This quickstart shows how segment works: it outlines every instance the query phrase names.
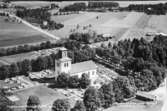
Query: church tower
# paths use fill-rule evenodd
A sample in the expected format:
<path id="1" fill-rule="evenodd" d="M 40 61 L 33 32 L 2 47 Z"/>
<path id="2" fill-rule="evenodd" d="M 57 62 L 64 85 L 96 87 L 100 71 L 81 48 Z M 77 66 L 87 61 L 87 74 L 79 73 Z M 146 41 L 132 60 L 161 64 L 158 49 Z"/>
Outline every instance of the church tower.
<path id="1" fill-rule="evenodd" d="M 70 73 L 71 67 L 71 58 L 68 57 L 67 49 L 65 48 L 61 48 L 59 51 L 59 59 L 55 60 L 55 74 L 58 75 L 62 73 L 68 73 L 66 74 Z"/>

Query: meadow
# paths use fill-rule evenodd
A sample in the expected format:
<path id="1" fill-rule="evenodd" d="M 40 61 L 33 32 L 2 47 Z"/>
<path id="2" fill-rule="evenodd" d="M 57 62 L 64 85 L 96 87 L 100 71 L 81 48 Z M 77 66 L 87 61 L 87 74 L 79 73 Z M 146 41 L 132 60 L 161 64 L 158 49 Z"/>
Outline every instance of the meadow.
<path id="1" fill-rule="evenodd" d="M 52 20 L 56 21 L 56 22 L 64 24 L 64 28 L 58 30 L 54 30 L 50 31 L 49 32 L 59 37 L 64 38 L 68 38 L 71 33 L 78 31 L 78 32 L 82 32 L 92 30 L 96 31 L 99 34 L 111 34 L 116 36 L 116 40 L 122 40 L 128 38 L 132 39 L 135 38 L 139 38 L 144 37 L 147 32 L 160 32 L 167 33 L 166 29 L 167 27 L 167 22 L 166 24 L 167 16 L 165 15 L 147 15 L 143 13 L 135 12 L 107 12 L 103 13 L 99 12 L 81 12 L 78 14 L 72 14 L 66 15 L 52 16 Z M 34 8 L 39 7 L 46 6 L 52 3 L 58 4 L 61 8 L 70 4 L 72 4 L 75 2 L 82 2 L 89 3 L 86 1 L 75 1 L 51 2 L 41 1 L 43 2 L 37 1 L 32 2 L 24 1 L 20 1 L 16 2 L 13 2 L 13 4 L 24 6 L 28 8 Z M 119 3 L 121 7 L 125 7 L 129 5 L 130 4 L 149 4 L 166 3 L 166 1 L 160 0 L 156 1 L 114 1 Z M 86 26 L 92 25 L 91 26 L 90 28 Z M 86 27 L 87 27 L 86 29 L 86 30 L 82 28 Z M 53 12 L 54 14 L 54 10 L 50 12 L 52 13 Z M 77 28 L 77 25 L 79 25 L 79 28 Z M 98 19 L 95 18 L 98 16 Z"/>
<path id="2" fill-rule="evenodd" d="M 51 108 L 53 103 L 55 100 L 65 98 L 65 96 L 61 93 L 54 90 L 46 87 L 44 86 L 37 86 L 35 87 L 34 87 L 21 91 L 15 93 L 15 95 L 20 99 L 17 103 L 16 101 L 16 104 L 26 106 L 27 101 L 29 97 L 29 96 L 34 95 L 38 97 L 39 97 L 41 103 L 42 109 L 42 111 L 50 111 Z M 17 111 L 22 111 L 18 109 L 17 109 Z"/>
<path id="3" fill-rule="evenodd" d="M 124 29 L 129 27 L 121 25 L 123 19 L 126 19 L 126 17 L 128 14 L 128 12 L 117 13 L 111 12 L 102 13 L 98 12 L 83 12 L 79 14 L 66 15 L 56 16 L 51 17 L 53 18 L 51 19 L 64 24 L 64 28 L 57 30 L 51 31 L 52 34 L 59 36 L 65 38 L 63 37 L 68 37 L 69 34 L 72 33 L 71 30 L 82 31 L 83 31 L 83 27 L 90 25 L 92 26 L 86 29 L 87 30 L 93 30 L 100 34 L 101 33 L 111 33 L 116 34 L 122 30 L 124 30 Z M 76 27 L 78 24 L 79 26 L 79 28 L 77 30 Z M 98 19 L 96 18 L 98 15 Z M 118 23 L 120 24 L 117 24 Z"/>
<path id="4" fill-rule="evenodd" d="M 79 14 L 62 15 L 58 16 L 52 16 L 52 20 L 63 23 L 65 27 L 59 30 L 49 31 L 53 34 L 60 37 L 65 38 L 69 36 L 72 32 L 84 32 L 84 30 L 93 30 L 97 32 L 99 34 L 109 34 L 114 35 L 116 36 L 116 40 L 122 40 L 128 38 L 130 39 L 137 38 L 145 37 L 146 33 L 150 32 L 167 33 L 166 27 L 167 29 L 167 24 L 166 19 L 167 21 L 167 15 L 147 15 L 143 13 L 137 12 L 104 12 L 106 13 L 98 12 L 82 12 Z M 83 27 L 88 27 L 86 28 L 88 29 L 83 29 Z M 89 27 L 87 26 L 91 25 L 91 27 Z M 77 26 L 77 25 L 79 25 L 78 29 Z M 97 18 L 98 16 L 98 20 Z"/>
<path id="5" fill-rule="evenodd" d="M 11 20 L 7 21 L 6 22 L 7 17 L 0 17 L 0 47 L 4 47 L 13 46 L 24 44 L 40 42 L 50 40 L 50 38 L 43 34 L 23 24 L 24 23 L 19 23 Z"/>

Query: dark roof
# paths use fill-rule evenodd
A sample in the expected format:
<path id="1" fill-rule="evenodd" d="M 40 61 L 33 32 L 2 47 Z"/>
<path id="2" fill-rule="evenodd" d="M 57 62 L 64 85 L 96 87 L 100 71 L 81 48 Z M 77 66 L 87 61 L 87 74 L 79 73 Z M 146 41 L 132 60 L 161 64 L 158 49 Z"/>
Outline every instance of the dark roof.
<path id="1" fill-rule="evenodd" d="M 73 74 L 81 72 L 88 71 L 94 69 L 98 68 L 97 67 L 96 64 L 92 61 L 84 61 L 86 62 L 75 63 L 77 64 L 72 64 L 70 73 Z"/>

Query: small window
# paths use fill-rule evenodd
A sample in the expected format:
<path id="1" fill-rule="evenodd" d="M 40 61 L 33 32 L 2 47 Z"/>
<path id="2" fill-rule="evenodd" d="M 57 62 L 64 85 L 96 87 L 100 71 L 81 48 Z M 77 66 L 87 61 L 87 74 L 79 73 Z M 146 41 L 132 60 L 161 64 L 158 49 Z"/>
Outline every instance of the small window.
<path id="1" fill-rule="evenodd" d="M 92 71 L 92 75 L 94 75 L 94 73 L 96 72 Z"/>
<path id="2" fill-rule="evenodd" d="M 64 67 L 66 67 L 66 63 L 64 63 Z"/>
<path id="3" fill-rule="evenodd" d="M 66 65 L 68 68 L 68 61 Z"/>

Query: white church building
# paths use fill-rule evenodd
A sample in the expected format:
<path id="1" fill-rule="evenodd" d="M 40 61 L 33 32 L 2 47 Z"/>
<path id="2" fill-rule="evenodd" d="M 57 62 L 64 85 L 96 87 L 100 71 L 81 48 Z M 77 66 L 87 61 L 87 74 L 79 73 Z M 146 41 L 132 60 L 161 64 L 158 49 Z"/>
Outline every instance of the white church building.
<path id="1" fill-rule="evenodd" d="M 76 76 L 76 75 L 80 78 L 82 75 L 84 73 L 89 75 L 91 82 L 91 84 L 92 86 L 97 77 L 96 72 L 97 72 L 97 68 L 96 64 L 93 61 L 89 60 L 91 61 L 86 61 L 78 63 L 72 64 L 72 62 L 71 58 L 68 57 L 68 52 L 66 48 L 60 48 L 59 53 L 58 51 L 59 55 L 59 59 L 56 59 L 55 62 L 55 74 L 58 75 L 62 73 L 66 73 L 71 75 L 69 76 Z"/>

